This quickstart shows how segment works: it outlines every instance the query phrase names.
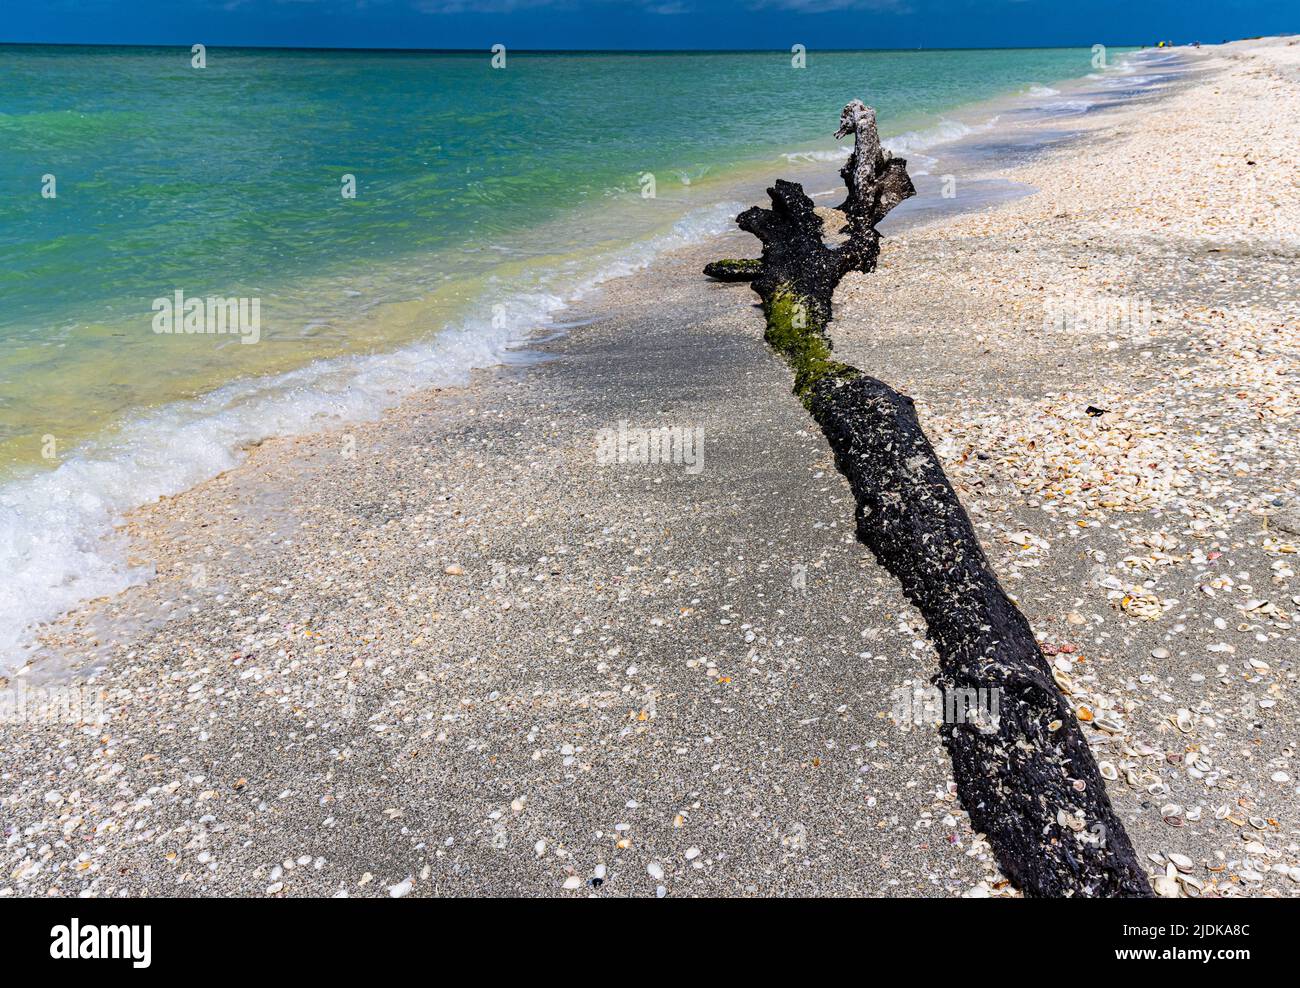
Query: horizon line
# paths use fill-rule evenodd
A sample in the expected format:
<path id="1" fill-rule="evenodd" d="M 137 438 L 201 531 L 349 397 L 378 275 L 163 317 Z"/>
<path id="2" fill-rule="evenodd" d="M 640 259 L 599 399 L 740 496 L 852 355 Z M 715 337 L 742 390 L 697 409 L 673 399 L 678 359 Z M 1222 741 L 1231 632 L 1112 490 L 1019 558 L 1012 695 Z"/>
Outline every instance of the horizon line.
<path id="1" fill-rule="evenodd" d="M 491 54 L 491 47 L 469 48 L 285 45 L 183 43 L 18 41 L 0 41 L 0 47 L 149 48 L 177 48 L 188 50 L 194 44 L 204 44 L 206 49 L 248 49 L 264 51 L 291 51 L 450 54 Z M 513 54 L 659 54 L 790 53 L 786 48 L 515 48 L 506 45 L 506 50 Z M 1093 41 L 1070 44 L 1033 44 L 998 46 L 975 45 L 965 46 L 854 48 L 826 48 L 805 46 L 806 51 L 830 53 L 943 51 L 1064 50 L 1075 48 L 1088 48 L 1099 42 Z M 1142 48 L 1155 47 L 1162 38 L 1154 42 L 1112 41 L 1105 43 L 1111 47 L 1127 47 Z M 1258 40 L 1268 37 L 1283 37 L 1287 35 L 1260 35 L 1225 40 L 1220 42 L 1196 42 L 1204 44 L 1219 44 L 1242 40 Z M 1166 41 L 1166 47 L 1184 46 L 1193 42 L 1174 43 Z"/>

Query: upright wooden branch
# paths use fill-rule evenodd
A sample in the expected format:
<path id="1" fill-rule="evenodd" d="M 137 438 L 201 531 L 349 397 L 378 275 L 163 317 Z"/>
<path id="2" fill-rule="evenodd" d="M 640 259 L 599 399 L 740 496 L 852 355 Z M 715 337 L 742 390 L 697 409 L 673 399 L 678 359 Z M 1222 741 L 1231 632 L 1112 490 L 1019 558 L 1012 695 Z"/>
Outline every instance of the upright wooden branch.
<path id="1" fill-rule="evenodd" d="M 847 217 L 848 246 L 859 253 L 850 269 L 868 273 L 874 269 L 879 250 L 880 235 L 874 228 L 893 208 L 916 193 L 903 159 L 896 158 L 881 146 L 877 127 L 875 110 L 854 99 L 842 109 L 837 139 L 854 133 L 855 146 L 840 173 L 846 184 L 847 196 L 839 208 Z"/>
<path id="2" fill-rule="evenodd" d="M 912 400 L 856 368 L 834 359 L 828 332 L 834 289 L 848 271 L 873 271 L 880 251 L 877 225 L 892 208 L 915 193 L 904 162 L 880 146 L 874 111 L 855 100 L 843 109 L 838 137 L 853 132 L 856 146 L 841 172 L 846 184 L 844 242 L 832 247 L 825 242 L 822 220 L 799 185 L 779 180 L 768 191 L 772 208 L 751 207 L 736 218 L 739 226 L 759 238 L 763 249 L 759 260 L 713 262 L 705 272 L 725 280 L 748 280 L 763 301 L 767 340 L 795 370 L 794 389 L 820 426 L 857 501 L 857 536 L 895 577 L 924 618 L 941 664 L 935 682 L 944 691 L 993 690 L 999 701 L 996 720 L 944 722 L 940 733 L 952 760 L 959 795 L 976 828 L 986 835 L 1005 875 L 1029 896 L 1151 896 L 1151 890 L 1128 838 L 1109 801 L 1102 778 L 1070 706 L 1059 691 L 1029 625 L 1001 587 L 915 413 Z"/>

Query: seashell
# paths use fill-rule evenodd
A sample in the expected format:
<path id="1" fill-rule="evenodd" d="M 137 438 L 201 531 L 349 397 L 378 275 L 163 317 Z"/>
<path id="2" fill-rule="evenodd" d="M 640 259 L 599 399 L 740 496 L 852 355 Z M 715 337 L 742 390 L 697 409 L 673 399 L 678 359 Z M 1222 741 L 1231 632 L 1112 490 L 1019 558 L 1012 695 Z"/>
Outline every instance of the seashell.
<path id="1" fill-rule="evenodd" d="M 1190 873 L 1194 867 L 1194 863 L 1191 858 L 1179 853 L 1173 852 L 1169 852 L 1167 856 L 1172 864 L 1180 871 Z"/>
<path id="2" fill-rule="evenodd" d="M 1099 771 L 1103 778 L 1109 781 L 1115 781 L 1118 777 L 1118 773 L 1114 765 L 1110 762 L 1101 762 L 1099 766 Z"/>
<path id="3" fill-rule="evenodd" d="M 1161 602 L 1159 598 L 1148 594 L 1130 593 L 1121 598 L 1120 609 L 1134 617 L 1150 620 L 1158 619 L 1162 613 Z"/>
<path id="4" fill-rule="evenodd" d="M 1058 809 L 1057 817 L 1057 821 L 1059 825 L 1077 833 L 1082 831 L 1085 826 L 1085 820 L 1080 816 L 1066 813 L 1065 809 Z"/>
<path id="5" fill-rule="evenodd" d="M 1174 879 L 1162 875 L 1154 879 L 1153 884 L 1154 891 L 1161 897 L 1174 898 L 1181 897 L 1182 891 L 1179 882 Z"/>
<path id="6" fill-rule="evenodd" d="M 1174 723 L 1182 733 L 1191 733 L 1194 727 L 1195 719 L 1191 711 L 1185 708 L 1179 708 L 1173 720 Z"/>

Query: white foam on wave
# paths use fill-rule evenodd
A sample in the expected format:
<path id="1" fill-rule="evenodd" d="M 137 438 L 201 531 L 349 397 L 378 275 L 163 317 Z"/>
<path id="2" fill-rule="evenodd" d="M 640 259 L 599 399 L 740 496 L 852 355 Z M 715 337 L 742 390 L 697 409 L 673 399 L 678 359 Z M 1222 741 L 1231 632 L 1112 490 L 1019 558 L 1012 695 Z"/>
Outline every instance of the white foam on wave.
<path id="1" fill-rule="evenodd" d="M 921 130 L 910 131 L 882 140 L 882 146 L 896 155 L 905 156 L 929 149 L 937 145 L 954 141 L 978 132 L 991 129 L 997 122 L 998 118 L 994 117 L 989 120 L 974 126 L 953 120 L 945 119 L 941 120 L 934 126 Z"/>
<path id="2" fill-rule="evenodd" d="M 1109 87 L 1122 87 L 1141 86 L 1150 83 L 1154 77 L 1134 74 L 1119 75 L 1105 79 L 1105 84 Z"/>
<path id="3" fill-rule="evenodd" d="M 1044 98 L 1059 95 L 1060 91 L 1051 87 L 1038 84 L 1032 84 L 1026 92 L 1028 96 L 1039 98 Z"/>
<path id="4" fill-rule="evenodd" d="M 1065 100 L 1054 100 L 1043 104 L 1041 108 L 1058 115 L 1068 115 L 1085 113 L 1094 105 L 1094 101 L 1086 99 L 1069 99 Z"/>
<path id="5" fill-rule="evenodd" d="M 496 307 L 491 316 L 467 318 L 422 341 L 382 354 L 329 358 L 275 376 L 232 382 L 203 396 L 137 415 L 111 436 L 82 446 L 53 471 L 33 472 L 0 486 L 0 570 L 7 586 L 0 596 L 0 672 L 11 672 L 26 662 L 40 628 L 83 601 L 115 594 L 153 576 L 151 567 L 128 565 L 126 540 L 112 531 L 125 511 L 185 490 L 239 463 L 242 448 L 270 437 L 308 433 L 347 422 L 373 420 L 412 392 L 430 387 L 463 385 L 473 370 L 509 361 L 511 349 L 536 334 L 561 327 L 555 315 L 605 282 L 647 267 L 660 254 L 730 230 L 743 204 L 728 201 L 684 216 L 670 230 L 591 264 L 559 267 L 524 285 L 503 285 L 491 298 Z"/>
<path id="6" fill-rule="evenodd" d="M 972 125 L 949 119 L 942 119 L 936 124 L 925 129 L 909 131 L 882 140 L 880 145 L 896 155 L 907 157 L 909 164 L 909 173 L 914 176 L 928 174 L 928 169 L 936 164 L 939 159 L 920 153 L 938 145 L 957 140 L 972 134 L 990 130 L 998 123 L 999 117 L 995 116 L 980 124 Z M 783 157 L 792 164 L 843 161 L 851 154 L 851 143 L 831 149 L 819 149 L 784 153 Z"/>
<path id="7" fill-rule="evenodd" d="M 781 156 L 793 164 L 820 162 L 831 162 L 842 161 L 848 158 L 851 152 L 851 145 L 842 145 L 832 149 L 820 149 L 785 153 Z"/>

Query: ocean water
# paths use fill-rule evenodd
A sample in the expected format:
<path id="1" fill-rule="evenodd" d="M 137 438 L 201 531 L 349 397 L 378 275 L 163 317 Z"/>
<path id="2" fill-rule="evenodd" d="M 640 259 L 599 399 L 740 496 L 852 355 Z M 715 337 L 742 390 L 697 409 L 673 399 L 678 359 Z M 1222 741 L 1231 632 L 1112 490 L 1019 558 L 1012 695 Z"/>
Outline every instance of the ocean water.
<path id="1" fill-rule="evenodd" d="M 510 359 L 512 345 L 561 318 L 564 305 L 672 247 L 730 228 L 745 181 L 840 157 L 831 135 L 842 103 L 857 96 L 876 106 L 890 146 L 923 164 L 925 149 L 977 128 L 962 108 L 1009 96 L 1064 106 L 1058 84 L 1094 73 L 1090 49 L 808 53 L 806 68 L 792 68 L 790 53 L 508 54 L 504 68 L 492 68 L 491 55 L 209 49 L 205 68 L 194 68 L 188 49 L 0 46 L 0 669 L 18 664 L 34 627 L 79 601 L 118 591 L 149 572 L 131 567 L 109 533 L 123 511 L 229 468 L 249 441 L 375 416 L 417 387 L 462 383 L 469 370 Z M 154 302 L 183 295 L 256 299 L 260 318 L 254 345 L 233 334 L 156 333 Z M 1111 71 L 1132 74 L 1113 50 Z M 341 194 L 351 175 L 356 197 Z"/>

